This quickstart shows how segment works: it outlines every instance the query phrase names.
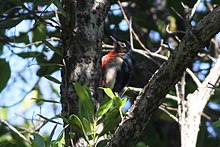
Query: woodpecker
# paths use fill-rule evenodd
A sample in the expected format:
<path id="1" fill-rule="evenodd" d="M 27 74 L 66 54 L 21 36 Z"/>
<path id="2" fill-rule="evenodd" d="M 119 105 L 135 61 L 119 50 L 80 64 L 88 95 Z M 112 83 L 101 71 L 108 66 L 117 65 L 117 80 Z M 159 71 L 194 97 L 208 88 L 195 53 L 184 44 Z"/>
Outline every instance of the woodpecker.
<path id="1" fill-rule="evenodd" d="M 103 82 L 102 80 L 103 87 L 106 87 L 112 89 L 112 91 L 120 93 L 124 88 L 124 87 L 128 86 L 131 76 L 133 69 L 133 59 L 132 55 L 133 55 L 130 43 L 127 41 L 116 40 L 116 39 L 111 36 L 110 36 L 114 42 L 113 41 L 114 49 L 114 50 L 109 52 L 109 53 L 102 57 L 102 70 Z"/>

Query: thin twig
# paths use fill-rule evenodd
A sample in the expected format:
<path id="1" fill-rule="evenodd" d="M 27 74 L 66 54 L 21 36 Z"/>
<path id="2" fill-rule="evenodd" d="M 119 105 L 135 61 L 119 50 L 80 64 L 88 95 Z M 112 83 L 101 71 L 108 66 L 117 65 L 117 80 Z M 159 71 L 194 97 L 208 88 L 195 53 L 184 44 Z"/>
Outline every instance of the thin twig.
<path id="1" fill-rule="evenodd" d="M 189 16 L 190 22 L 192 20 L 195 13 L 196 9 L 198 6 L 198 5 L 201 1 L 202 0 L 197 0 L 197 1 L 194 5 Z"/>
<path id="2" fill-rule="evenodd" d="M 171 11 L 172 9 L 182 21 L 183 20 L 183 16 L 181 16 L 181 14 L 176 11 L 173 7 L 171 7 Z"/>
<path id="3" fill-rule="evenodd" d="M 198 53 L 198 56 L 203 58 L 206 57 L 214 62 L 216 62 L 216 59 L 210 55 L 208 54 L 202 53 Z"/>
<path id="4" fill-rule="evenodd" d="M 7 42 L 6 44 L 7 44 L 12 47 L 21 48 L 21 49 L 35 45 L 39 45 L 43 43 L 43 41 L 38 41 L 28 44 L 24 45 L 26 46 L 21 46 L 13 45 Z M 61 41 L 60 38 L 55 37 L 51 37 L 51 38 L 46 39 L 46 41 Z"/>
<path id="5" fill-rule="evenodd" d="M 196 84 L 198 88 L 199 87 L 202 85 L 200 81 L 196 75 L 188 68 L 187 67 L 186 71 L 191 77 Z"/>
<path id="6" fill-rule="evenodd" d="M 134 48 L 133 41 L 132 28 L 132 17 L 130 17 L 129 29 L 130 39 L 131 49 L 133 49 Z"/>
<path id="7" fill-rule="evenodd" d="M 128 89 L 137 93 L 141 92 L 143 89 L 144 88 L 130 87 L 129 85 Z M 177 101 L 178 98 L 175 96 L 168 94 L 166 96 L 167 99 L 171 99 Z"/>
<path id="8" fill-rule="evenodd" d="M 22 139 L 28 143 L 31 144 L 31 142 L 23 135 L 14 127 L 5 121 L 0 118 L 0 123 L 7 127 L 16 134 Z"/>
<path id="9" fill-rule="evenodd" d="M 166 114 L 177 122 L 179 123 L 177 118 L 164 108 L 161 106 L 159 106 L 159 109 L 165 112 Z"/>
<path id="10" fill-rule="evenodd" d="M 24 5 L 23 4 L 23 8 L 29 12 L 29 13 L 34 15 L 35 19 L 38 20 L 38 21 L 43 23 L 46 24 L 51 25 L 49 26 L 59 29 L 57 30 L 61 30 L 63 29 L 59 26 L 54 25 L 51 23 L 46 21 L 42 18 L 40 17 L 42 16 L 39 16 L 35 13 L 33 12 L 28 8 Z"/>
<path id="11" fill-rule="evenodd" d="M 151 58 L 147 51 L 139 49 L 137 49 L 133 48 L 133 51 L 144 56 L 148 58 Z M 167 60 L 168 58 L 168 57 L 155 53 L 151 52 L 151 56 L 157 58 L 164 60 Z M 103 43 L 102 48 L 111 49 L 115 48 L 113 47 L 115 46 L 104 44 Z"/>
<path id="12" fill-rule="evenodd" d="M 132 32 L 135 37 L 135 38 L 139 43 L 143 49 L 147 51 L 150 56 L 151 54 L 150 50 L 145 47 L 145 46 L 141 41 L 138 36 L 134 31 L 132 28 Z M 121 0 L 119 0 L 117 1 L 121 9 L 123 16 L 127 23 L 128 25 L 129 23 L 129 21 L 127 16 L 120 1 Z"/>

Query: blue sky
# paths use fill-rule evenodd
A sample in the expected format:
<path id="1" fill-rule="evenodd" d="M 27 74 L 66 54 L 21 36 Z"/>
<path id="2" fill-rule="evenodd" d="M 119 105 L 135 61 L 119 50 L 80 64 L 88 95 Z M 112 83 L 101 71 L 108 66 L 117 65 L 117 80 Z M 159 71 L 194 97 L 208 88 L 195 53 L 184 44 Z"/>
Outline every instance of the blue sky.
<path id="1" fill-rule="evenodd" d="M 35 59 L 31 59 L 25 60 L 15 55 L 10 51 L 11 49 L 15 53 L 30 51 L 29 48 L 18 48 L 14 47 L 9 49 L 7 46 L 4 46 L 3 53 L 0 58 L 6 58 L 10 65 L 11 69 L 11 77 L 8 83 L 6 88 L 0 93 L 0 105 L 2 106 L 4 105 L 9 106 L 14 104 L 21 100 L 32 88 L 35 84 L 38 79 L 36 72 L 39 67 L 38 65 L 28 66 L 36 63 Z M 49 118 L 54 116 L 53 104 L 49 103 L 45 103 L 40 107 L 35 104 L 32 99 L 27 99 L 25 103 L 30 103 L 28 108 L 26 110 L 22 109 L 24 103 L 20 103 L 12 107 L 8 108 L 8 119 L 9 123 L 13 124 L 20 125 L 24 123 L 23 117 L 30 119 L 37 119 L 40 117 L 36 114 L 40 114 L 44 116 Z M 51 83 L 59 92 L 59 85 L 51 82 L 44 78 L 42 78 L 39 83 L 42 94 L 44 99 L 49 99 L 49 100 L 53 97 L 56 101 L 60 101 L 60 98 L 53 94 L 51 90 L 50 85 Z M 29 30 L 29 29 L 33 27 L 33 21 L 25 20 L 15 27 L 11 29 L 6 31 L 7 36 L 17 36 L 21 32 L 25 32 Z M 50 133 L 54 126 L 55 125 L 51 123 L 49 123 L 43 127 L 40 132 L 42 134 L 46 132 Z M 41 51 L 44 46 L 32 46 L 31 51 Z M 56 132 L 54 136 L 55 138 L 59 134 L 62 129 L 62 126 L 58 125 Z M 57 72 L 52 75 L 53 76 L 60 80 L 61 79 L 60 72 Z M 56 104 L 57 109 L 56 114 L 61 112 L 61 104 Z M 24 42 L 23 43 L 15 44 L 17 46 L 25 46 Z M 18 76 L 18 72 L 24 79 L 28 80 L 26 82 L 20 77 Z M 51 51 L 46 54 L 50 56 L 54 53 Z M 31 38 L 31 34 L 29 34 L 30 40 Z M 35 122 L 35 126 L 37 126 L 37 122 Z M 53 8 L 55 6 L 50 6 Z M 60 123 L 62 121 L 59 119 Z M 52 44 L 55 42 L 51 42 Z M 1 107 L 0 110 L 1 113 Z"/>

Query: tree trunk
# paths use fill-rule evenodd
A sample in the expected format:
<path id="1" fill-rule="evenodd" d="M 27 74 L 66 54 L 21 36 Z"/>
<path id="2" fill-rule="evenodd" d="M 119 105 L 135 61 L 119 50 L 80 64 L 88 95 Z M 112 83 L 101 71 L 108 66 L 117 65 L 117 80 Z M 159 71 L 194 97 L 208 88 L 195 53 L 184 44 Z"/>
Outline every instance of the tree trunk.
<path id="1" fill-rule="evenodd" d="M 182 99 L 180 104 L 178 109 L 180 110 L 179 115 L 180 124 L 181 140 L 181 147 L 187 147 L 191 146 L 192 147 L 196 147 L 197 138 L 199 130 L 199 128 L 201 120 L 201 116 L 206 105 L 211 96 L 214 92 L 214 87 L 210 89 L 210 85 L 207 83 L 211 83 L 213 85 L 217 85 L 219 81 L 220 73 L 220 58 L 219 56 L 215 63 L 215 65 L 211 68 L 210 72 L 206 78 L 198 87 L 192 94 L 188 94 L 186 98 L 187 99 Z"/>
<path id="2" fill-rule="evenodd" d="M 102 0 L 97 1 L 91 0 L 63 0 L 63 7 L 67 17 L 61 17 L 62 34 L 63 56 L 63 62 L 64 66 L 61 71 L 62 79 L 61 93 L 62 113 L 67 119 L 72 114 L 78 114 L 78 99 L 73 87 L 72 83 L 77 82 L 82 84 L 88 86 L 92 93 L 92 97 L 94 98 L 94 102 L 98 102 L 101 97 L 97 90 L 101 83 L 101 64 L 100 60 L 102 53 L 102 44 L 104 21 L 107 11 L 109 7 L 109 2 L 106 0 Z M 70 126 L 65 130 L 65 137 L 66 145 L 77 146 L 85 145 L 81 138 L 80 134 Z M 70 132 L 77 133 L 72 139 L 70 136 Z"/>

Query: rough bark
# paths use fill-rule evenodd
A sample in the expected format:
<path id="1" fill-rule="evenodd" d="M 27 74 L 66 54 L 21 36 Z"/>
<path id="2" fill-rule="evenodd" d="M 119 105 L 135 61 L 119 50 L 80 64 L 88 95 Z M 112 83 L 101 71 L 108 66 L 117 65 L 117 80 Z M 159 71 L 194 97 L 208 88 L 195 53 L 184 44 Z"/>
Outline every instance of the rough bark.
<path id="1" fill-rule="evenodd" d="M 105 0 L 63 0 L 63 7 L 66 13 L 66 17 L 61 18 L 62 32 L 63 58 L 63 62 L 64 66 L 61 73 L 62 75 L 61 98 L 62 108 L 62 114 L 67 114 L 64 116 L 68 118 L 72 114 L 78 114 L 78 99 L 73 87 L 72 83 L 77 82 L 88 86 L 92 93 L 92 97 L 97 101 L 99 100 L 100 96 L 97 89 L 101 82 L 101 64 L 100 60 L 102 53 L 101 42 L 103 37 L 103 33 L 104 21 L 107 11 L 109 7 L 109 1 Z M 84 145 L 80 143 L 80 135 L 73 127 L 68 127 L 65 131 L 65 135 L 66 145 L 78 146 Z M 69 132 L 75 132 L 76 136 L 72 139 L 70 137 Z"/>
<path id="2" fill-rule="evenodd" d="M 172 54 L 166 62 L 164 62 L 157 72 L 153 76 L 140 95 L 136 99 L 134 103 L 120 124 L 115 133 L 113 137 L 109 142 L 108 146 L 131 146 L 135 143 L 142 133 L 149 119 L 152 114 L 158 107 L 164 99 L 166 95 L 182 76 L 187 67 L 192 64 L 193 58 L 197 55 L 198 51 L 208 45 L 211 39 L 214 35 L 220 31 L 220 7 L 217 7 L 209 14 L 200 21 L 197 26 L 186 31 L 185 35 L 179 45 Z"/>

